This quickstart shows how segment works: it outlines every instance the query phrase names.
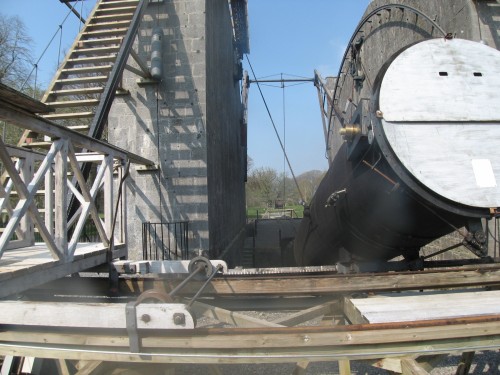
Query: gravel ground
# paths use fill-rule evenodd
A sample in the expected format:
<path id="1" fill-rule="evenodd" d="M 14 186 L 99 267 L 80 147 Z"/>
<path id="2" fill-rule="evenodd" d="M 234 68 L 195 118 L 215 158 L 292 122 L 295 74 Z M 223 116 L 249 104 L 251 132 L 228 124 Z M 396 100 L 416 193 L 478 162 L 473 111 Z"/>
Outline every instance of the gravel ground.
<path id="1" fill-rule="evenodd" d="M 220 365 L 216 366 L 206 365 L 175 365 L 173 374 L 178 375 L 257 375 L 265 374 L 270 375 L 293 374 L 296 365 L 289 363 L 277 364 L 254 364 L 232 365 Z M 500 374 L 500 351 L 477 352 L 476 354 L 469 374 L 473 375 L 484 374 L 488 374 L 495 375 Z M 308 365 L 305 375 L 332 375 L 339 374 L 338 362 L 315 362 Z M 451 375 L 455 374 L 460 359 L 460 355 L 449 355 L 430 372 L 431 375 Z M 390 372 L 376 368 L 365 362 L 361 361 L 351 361 L 351 373 L 357 375 L 377 375 L 382 374 L 386 375 Z M 147 372 L 141 371 L 135 372 L 113 372 L 113 374 L 134 374 L 161 375 L 168 374 L 165 370 L 165 366 L 158 366 Z"/>

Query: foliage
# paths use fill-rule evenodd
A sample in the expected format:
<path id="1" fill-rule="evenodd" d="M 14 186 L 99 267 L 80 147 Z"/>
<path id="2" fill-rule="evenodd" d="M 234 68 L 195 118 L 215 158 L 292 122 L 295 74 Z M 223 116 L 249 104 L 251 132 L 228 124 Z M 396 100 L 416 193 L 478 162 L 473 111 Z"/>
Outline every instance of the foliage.
<path id="1" fill-rule="evenodd" d="M 280 174 L 272 168 L 261 167 L 250 171 L 248 178 L 246 187 L 247 207 L 273 208 L 282 204 L 287 206 L 301 204 L 302 198 L 293 179 L 282 173 Z M 325 172 L 315 170 L 303 173 L 297 177 L 297 182 L 306 204 L 310 202 Z"/>
<path id="2" fill-rule="evenodd" d="M 35 89 L 29 85 L 30 81 L 30 75 L 33 65 L 33 58 L 31 53 L 32 47 L 32 40 L 28 35 L 23 21 L 18 16 L 7 16 L 0 13 L 0 82 L 15 89 L 23 92 L 28 96 L 40 99 L 43 93 L 40 89 Z M 15 145 L 21 137 L 23 130 L 17 127 L 1 122 L 0 123 L 0 135 L 5 143 Z M 22 87 L 25 82 L 29 83 L 24 88 Z"/>
<path id="3" fill-rule="evenodd" d="M 23 21 L 18 16 L 6 16 L 0 13 L 0 82 L 19 90 L 23 84 L 28 78 L 33 66 L 32 62 L 33 60 L 31 53 L 32 48 L 32 40 L 28 35 Z"/>

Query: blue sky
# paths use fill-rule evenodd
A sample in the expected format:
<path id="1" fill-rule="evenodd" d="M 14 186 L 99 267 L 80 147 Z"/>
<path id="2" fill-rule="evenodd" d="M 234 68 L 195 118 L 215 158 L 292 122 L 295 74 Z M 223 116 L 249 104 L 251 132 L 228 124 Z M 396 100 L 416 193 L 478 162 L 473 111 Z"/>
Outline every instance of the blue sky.
<path id="1" fill-rule="evenodd" d="M 250 31 L 250 61 L 258 78 L 272 75 L 276 79 L 282 73 L 313 78 L 315 68 L 323 77 L 336 75 L 345 49 L 354 30 L 370 1 L 365 0 L 248 0 Z M 296 175 L 312 169 L 327 170 L 328 164 L 325 154 L 325 145 L 317 93 L 316 89 L 312 83 L 285 87 L 285 99 L 283 107 L 283 90 L 278 87 L 261 86 L 275 123 L 281 135 L 285 127 L 285 144 L 290 161 Z M 251 84 L 249 95 L 248 153 L 254 162 L 254 168 L 265 166 L 283 172 L 283 155 L 256 85 Z M 244 67 L 250 72 L 245 60 Z"/>
<path id="2" fill-rule="evenodd" d="M 282 72 L 287 79 L 292 75 L 312 78 L 315 68 L 325 77 L 337 73 L 341 58 L 352 33 L 370 0 L 248 0 L 250 44 L 250 59 L 257 77 L 279 78 Z M 285 87 L 284 92 L 285 101 L 283 107 L 283 90 L 279 87 L 261 86 L 275 123 L 282 137 L 285 126 L 285 144 L 294 173 L 298 174 L 314 169 L 326 170 L 328 166 L 326 158 L 323 132 L 316 89 L 312 83 Z M 38 59 L 70 10 L 57 0 L 0 0 L 0 12 L 9 15 L 19 15 L 26 25 L 28 34 L 34 39 L 34 57 Z M 254 162 L 254 168 L 271 167 L 282 173 L 284 164 L 282 152 L 257 87 L 254 83 L 250 88 L 249 97 L 248 153 Z M 58 33 L 39 64 L 38 81 L 47 87 L 57 66 L 57 57 L 60 43 L 63 53 L 70 47 L 79 30 L 79 20 L 71 13 L 62 26 L 62 42 Z M 87 0 L 76 4 L 75 8 L 85 16 L 90 12 L 95 1 Z M 245 60 L 244 68 L 250 71 Z"/>

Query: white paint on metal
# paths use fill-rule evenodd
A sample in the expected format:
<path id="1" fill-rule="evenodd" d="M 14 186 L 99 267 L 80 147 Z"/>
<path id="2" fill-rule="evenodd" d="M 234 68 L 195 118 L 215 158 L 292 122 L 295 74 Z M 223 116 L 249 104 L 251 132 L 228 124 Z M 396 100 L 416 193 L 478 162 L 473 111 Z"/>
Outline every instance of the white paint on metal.
<path id="1" fill-rule="evenodd" d="M 483 44 L 461 39 L 446 40 L 442 38 L 428 40 L 417 44 L 403 51 L 392 63 L 385 74 L 380 91 L 379 104 L 385 120 L 390 122 L 403 121 L 415 122 L 440 121 L 496 121 L 500 119 L 500 52 Z"/>
<path id="2" fill-rule="evenodd" d="M 478 187 L 492 188 L 497 186 L 495 176 L 489 159 L 473 159 L 471 161 L 475 177 L 476 177 L 476 182 Z"/>
<path id="3" fill-rule="evenodd" d="M 500 177 L 500 156 L 498 152 L 500 142 L 500 52 L 483 44 L 461 39 L 446 40 L 441 38 L 428 40 L 417 44 L 402 52 L 390 65 L 383 79 L 379 98 L 380 110 L 383 114 L 382 126 L 385 136 L 396 155 L 407 170 L 424 185 L 441 196 L 464 205 L 487 208 L 500 206 L 500 191 L 495 181 Z"/>
<path id="4" fill-rule="evenodd" d="M 498 185 L 491 183 L 500 177 L 500 124 L 490 123 L 393 123 L 382 121 L 384 132 L 389 143 L 402 164 L 415 178 L 428 188 L 441 196 L 461 204 L 476 207 L 500 207 L 500 190 Z M 474 170 L 472 160 L 489 160 L 490 171 L 484 166 L 484 162 L 480 162 L 479 170 Z"/>
<path id="5" fill-rule="evenodd" d="M 117 261 L 113 262 L 115 269 L 120 273 L 156 274 L 189 274 L 189 268 L 190 260 L 170 260 L 168 261 Z M 223 273 L 227 273 L 228 269 L 227 263 L 222 260 L 209 260 L 215 270 L 220 264 Z"/>

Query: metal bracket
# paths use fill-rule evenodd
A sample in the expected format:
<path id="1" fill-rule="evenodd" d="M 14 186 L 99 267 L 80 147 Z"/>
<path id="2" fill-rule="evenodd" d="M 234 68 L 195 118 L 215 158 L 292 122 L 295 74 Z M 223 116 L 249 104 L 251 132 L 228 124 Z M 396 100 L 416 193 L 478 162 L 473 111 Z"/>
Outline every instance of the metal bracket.
<path id="1" fill-rule="evenodd" d="M 133 301 L 126 304 L 126 322 L 127 332 L 129 337 L 129 341 L 130 351 L 133 353 L 140 353 L 141 340 L 140 339 L 137 328 L 137 323 L 136 310 L 137 302 Z"/>
<path id="2" fill-rule="evenodd" d="M 136 169 L 138 172 L 142 172 L 155 171 L 159 169 L 159 165 L 158 164 L 155 164 L 151 165 L 141 165 L 136 168 Z"/>

